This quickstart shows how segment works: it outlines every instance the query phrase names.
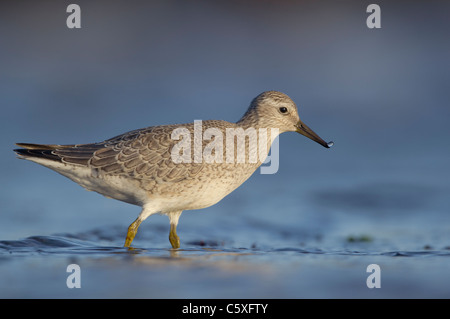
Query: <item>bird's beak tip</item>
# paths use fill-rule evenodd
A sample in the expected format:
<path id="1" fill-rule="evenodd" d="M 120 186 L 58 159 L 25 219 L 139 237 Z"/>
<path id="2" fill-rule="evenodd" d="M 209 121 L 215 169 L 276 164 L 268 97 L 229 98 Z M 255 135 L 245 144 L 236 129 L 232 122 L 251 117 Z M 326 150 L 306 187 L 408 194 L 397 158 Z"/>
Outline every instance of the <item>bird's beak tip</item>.
<path id="1" fill-rule="evenodd" d="M 300 121 L 299 121 L 297 125 L 296 126 L 296 132 L 297 132 L 305 136 L 318 143 L 326 148 L 331 148 L 334 144 L 335 143 L 331 141 L 327 143 L 321 138 L 312 130 L 310 128 Z"/>

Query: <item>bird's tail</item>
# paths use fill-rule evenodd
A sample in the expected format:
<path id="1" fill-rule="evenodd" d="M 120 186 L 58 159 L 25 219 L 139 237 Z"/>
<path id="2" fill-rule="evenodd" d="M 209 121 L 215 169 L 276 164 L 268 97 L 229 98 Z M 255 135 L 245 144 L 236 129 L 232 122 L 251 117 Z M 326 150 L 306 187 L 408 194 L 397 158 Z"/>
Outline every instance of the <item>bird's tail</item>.
<path id="1" fill-rule="evenodd" d="M 20 158 L 26 159 L 33 158 L 43 158 L 56 161 L 60 161 L 60 157 L 54 154 L 53 155 L 53 151 L 57 149 L 61 149 L 73 147 L 75 145 L 65 145 L 43 144 L 20 143 L 16 143 L 17 146 L 22 147 L 19 149 L 13 149 Z"/>

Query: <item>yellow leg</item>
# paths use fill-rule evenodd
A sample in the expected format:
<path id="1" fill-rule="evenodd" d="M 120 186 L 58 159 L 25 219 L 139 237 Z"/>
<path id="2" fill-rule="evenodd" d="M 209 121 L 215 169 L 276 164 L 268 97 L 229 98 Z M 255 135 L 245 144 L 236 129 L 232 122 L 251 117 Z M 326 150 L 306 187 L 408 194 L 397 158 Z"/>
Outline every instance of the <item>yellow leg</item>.
<path id="1" fill-rule="evenodd" d="M 138 228 L 142 221 L 140 218 L 138 218 L 129 226 L 124 247 L 130 247 L 131 244 L 137 232 Z"/>
<path id="2" fill-rule="evenodd" d="M 180 240 L 176 232 L 176 229 L 178 224 L 179 218 L 182 212 L 181 210 L 179 211 L 173 211 L 166 213 L 168 215 L 170 223 L 170 227 L 169 240 L 171 244 L 173 249 L 177 249 L 180 248 Z"/>
<path id="3" fill-rule="evenodd" d="M 171 223 L 170 228 L 169 240 L 171 244 L 173 249 L 177 249 L 180 248 L 180 240 L 176 232 L 176 224 L 172 224 Z"/>

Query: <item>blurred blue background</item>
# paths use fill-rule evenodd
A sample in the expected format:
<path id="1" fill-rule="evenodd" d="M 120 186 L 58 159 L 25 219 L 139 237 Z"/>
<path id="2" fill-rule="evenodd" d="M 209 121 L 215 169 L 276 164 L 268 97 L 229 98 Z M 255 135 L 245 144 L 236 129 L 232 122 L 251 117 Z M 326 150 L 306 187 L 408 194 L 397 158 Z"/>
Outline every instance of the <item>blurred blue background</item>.
<path id="1" fill-rule="evenodd" d="M 450 99 L 450 2 L 439 1 L 377 1 L 381 8 L 381 29 L 369 29 L 366 25 L 368 1 L 75 1 L 81 8 L 81 29 L 67 29 L 66 22 L 68 1 L 1 1 L 0 6 L 0 146 L 3 155 L 0 160 L 2 187 L 0 194 L 0 240 L 12 241 L 31 236 L 50 236 L 57 233 L 74 234 L 100 229 L 111 236 L 108 245 L 121 245 L 128 226 L 140 212 L 139 208 L 87 192 L 73 182 L 36 164 L 18 160 L 12 151 L 15 142 L 62 144 L 98 142 L 130 130 L 154 125 L 191 122 L 196 119 L 238 120 L 256 95 L 266 90 L 278 90 L 287 94 L 297 103 L 302 120 L 323 138 L 336 142 L 330 151 L 293 132 L 280 136 L 280 170 L 273 175 L 256 174 L 236 191 L 215 206 L 197 212 L 185 212 L 180 219 L 179 234 L 186 247 L 194 247 L 196 242 L 225 243 L 223 248 L 249 247 L 265 249 L 304 248 L 313 250 L 375 252 L 431 250 L 446 254 L 450 249 L 449 177 Z M 135 239 L 141 247 L 168 249 L 167 233 L 168 219 L 163 216 L 151 216 Z M 436 279 L 444 273 L 438 271 L 434 277 L 426 266 L 430 280 L 424 280 L 438 296 L 449 296 L 449 290 Z M 312 296 L 291 287 L 283 294 L 267 293 L 266 297 L 284 297 Z M 51 286 L 45 294 L 29 292 L 24 283 L 17 296 L 53 296 Z M 352 289 L 335 288 L 333 296 L 351 296 Z M 353 237 L 370 238 L 370 244 L 354 243 Z M 435 265 L 448 265 L 448 257 L 438 258 Z M 162 229 L 161 234 L 148 237 L 157 227 Z M 13 260 L 1 266 L 11 271 Z M 390 296 L 403 296 L 396 289 Z M 93 296 L 111 296 L 104 292 Z M 254 297 L 251 290 L 244 297 Z"/>

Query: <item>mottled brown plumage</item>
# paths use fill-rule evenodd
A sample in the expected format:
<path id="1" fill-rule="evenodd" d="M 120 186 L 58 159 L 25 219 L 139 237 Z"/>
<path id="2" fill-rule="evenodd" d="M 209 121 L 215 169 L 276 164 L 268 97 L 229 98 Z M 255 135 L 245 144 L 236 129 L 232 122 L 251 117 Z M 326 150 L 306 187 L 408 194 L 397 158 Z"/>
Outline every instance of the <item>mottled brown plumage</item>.
<path id="1" fill-rule="evenodd" d="M 255 161 L 251 161 L 251 155 L 258 151 L 258 144 L 252 142 L 250 137 L 245 138 L 245 144 L 234 143 L 232 148 L 228 149 L 225 138 L 229 131 L 263 129 L 268 132 L 264 157 L 267 156 L 271 143 L 278 134 L 288 131 L 296 131 L 327 147 L 325 142 L 300 121 L 295 103 L 285 94 L 275 91 L 268 91 L 261 94 L 253 100 L 244 116 L 236 123 L 216 120 L 202 121 L 199 130 L 195 123 L 156 126 L 132 131 L 98 143 L 70 145 L 46 145 L 23 143 L 16 144 L 23 148 L 15 150 L 20 157 L 33 161 L 50 168 L 73 180 L 85 188 L 113 198 L 143 207 L 141 214 L 129 227 L 125 246 L 130 246 L 141 222 L 154 213 L 162 213 L 169 216 L 171 227 L 169 238 L 173 248 L 179 248 L 179 239 L 176 233 L 176 225 L 183 210 L 198 209 L 212 206 L 247 180 L 265 159 L 260 157 Z M 181 142 L 186 142 L 185 146 L 190 146 L 190 154 L 175 152 L 174 148 L 179 147 Z M 173 135 L 178 128 L 186 133 L 182 137 Z M 174 155 L 181 155 L 182 163 L 174 159 Z M 243 162 L 239 162 L 238 154 L 245 154 Z M 232 151 L 231 162 L 226 156 L 228 151 Z M 203 138 L 207 132 L 214 133 L 208 138 Z M 217 142 L 215 149 L 209 144 L 213 141 Z M 277 134 L 270 136 L 271 131 L 277 129 Z M 222 161 L 217 160 L 216 155 L 222 155 Z M 217 140 L 221 134 L 223 140 Z M 196 154 L 201 156 L 200 162 Z"/>

